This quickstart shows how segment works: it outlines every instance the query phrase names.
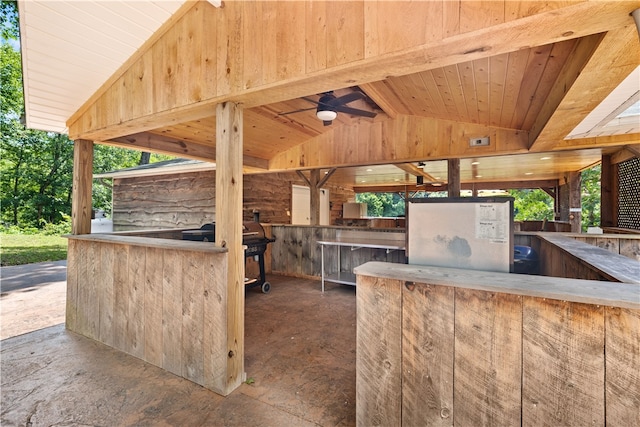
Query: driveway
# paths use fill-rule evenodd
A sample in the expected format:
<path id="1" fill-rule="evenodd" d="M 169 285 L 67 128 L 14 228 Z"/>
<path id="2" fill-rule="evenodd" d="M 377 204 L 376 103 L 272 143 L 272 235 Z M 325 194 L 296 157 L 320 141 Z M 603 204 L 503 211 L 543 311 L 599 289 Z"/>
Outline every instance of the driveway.
<path id="1" fill-rule="evenodd" d="M 38 263 L 18 266 L 0 267 L 0 340 L 34 331 L 65 322 L 66 287 L 66 260 L 62 261 Z"/>

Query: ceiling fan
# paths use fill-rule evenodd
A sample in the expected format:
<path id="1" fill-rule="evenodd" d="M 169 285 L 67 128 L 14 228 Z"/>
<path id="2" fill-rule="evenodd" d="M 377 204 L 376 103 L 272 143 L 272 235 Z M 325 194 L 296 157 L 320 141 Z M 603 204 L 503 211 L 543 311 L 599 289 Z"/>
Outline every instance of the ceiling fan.
<path id="1" fill-rule="evenodd" d="M 301 98 L 318 106 L 281 113 L 278 115 L 286 115 L 316 109 L 316 115 L 318 119 L 322 120 L 325 126 L 329 126 L 337 116 L 338 112 L 346 113 L 352 115 L 372 118 L 376 116 L 376 113 L 346 106 L 347 103 L 366 98 L 362 92 L 357 91 L 338 97 L 337 98 L 332 91 L 321 93 L 319 101 L 306 97 Z"/>

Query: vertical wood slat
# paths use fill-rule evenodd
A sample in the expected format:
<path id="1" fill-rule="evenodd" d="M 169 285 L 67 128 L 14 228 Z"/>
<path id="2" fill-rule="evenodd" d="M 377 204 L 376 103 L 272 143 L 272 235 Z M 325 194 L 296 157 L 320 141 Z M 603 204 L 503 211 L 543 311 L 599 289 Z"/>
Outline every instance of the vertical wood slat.
<path id="1" fill-rule="evenodd" d="M 127 330 L 128 300 L 129 274 L 128 266 L 129 245 L 115 245 L 114 250 L 114 265 L 113 276 L 114 302 L 113 327 L 114 347 L 127 352 L 127 347 L 126 336 Z"/>
<path id="2" fill-rule="evenodd" d="M 541 425 L 602 425 L 605 418 L 604 407 L 604 383 L 605 379 L 604 364 L 604 308 L 590 305 L 529 297 L 523 299 L 523 328 L 522 335 L 523 359 L 522 370 L 523 384 L 522 407 L 522 425 L 528 426 Z"/>
<path id="3" fill-rule="evenodd" d="M 87 240 L 76 240 L 72 238 L 69 242 L 67 292 L 67 328 L 120 350 L 202 385 L 220 394 L 228 394 L 227 381 L 227 329 L 226 284 L 227 270 L 226 253 L 215 254 L 146 247 L 119 243 L 114 244 Z"/>
<path id="4" fill-rule="evenodd" d="M 162 366 L 163 358 L 163 278 L 164 251 L 159 248 L 152 248 L 150 247 L 146 249 L 146 258 L 147 262 L 145 271 L 144 286 L 144 317 L 145 321 L 144 340 L 144 350 L 145 360 L 157 366 Z"/>
<path id="5" fill-rule="evenodd" d="M 114 256 L 114 245 L 100 244 L 100 257 L 98 279 L 98 293 L 100 301 L 99 320 L 99 333 L 98 340 L 110 346 L 114 346 L 114 316 L 115 304 L 114 271 L 115 267 Z"/>
<path id="6" fill-rule="evenodd" d="M 85 288 L 86 304 L 85 305 L 84 316 L 86 320 L 85 335 L 93 339 L 98 339 L 99 335 L 100 307 L 99 283 L 100 279 L 99 274 L 99 267 L 101 260 L 101 253 L 100 244 L 88 244 L 85 253 L 86 259 L 86 275 L 84 283 L 80 285 Z"/>
<path id="7" fill-rule="evenodd" d="M 145 313 L 144 306 L 146 263 L 146 248 L 139 246 L 131 246 L 129 250 L 128 267 L 127 305 L 126 340 L 126 344 L 127 352 L 135 356 L 140 358 L 144 357 L 145 343 L 144 333 Z"/>
<path id="8" fill-rule="evenodd" d="M 358 426 L 396 426 L 401 424 L 402 332 L 402 321 L 401 303 L 403 282 L 396 280 L 381 280 L 366 276 L 358 276 L 356 297 L 357 305 L 356 385 L 356 420 Z"/>
<path id="9" fill-rule="evenodd" d="M 69 239 L 68 244 L 67 267 L 67 280 L 66 297 L 65 320 L 65 326 L 68 330 L 77 331 L 78 288 L 78 280 L 77 275 L 79 246 L 79 242 L 73 239 Z"/>
<path id="10" fill-rule="evenodd" d="M 606 424 L 617 426 L 640 426 L 640 312 L 636 310 L 606 307 L 605 314 L 606 382 L 605 386 L 606 394 Z"/>
<path id="11" fill-rule="evenodd" d="M 162 309 L 162 316 L 163 332 L 162 336 L 163 350 L 163 356 L 162 367 L 170 372 L 180 376 L 182 373 L 182 354 L 181 350 L 182 334 L 182 287 L 184 254 L 165 249 L 163 254 Z"/>
<path id="12" fill-rule="evenodd" d="M 522 327 L 522 297 L 518 296 L 457 288 L 455 292 L 456 315 L 455 320 L 455 350 L 454 393 L 455 408 L 453 422 L 458 425 L 520 425 L 522 352 L 520 343 Z"/>
<path id="13" fill-rule="evenodd" d="M 451 425 L 453 421 L 454 405 L 454 291 L 452 287 L 413 284 L 413 290 L 403 292 L 402 303 L 402 365 L 402 424 L 409 426 L 427 425 L 431 426 Z"/>
<path id="14" fill-rule="evenodd" d="M 183 269 L 184 279 L 182 298 L 181 304 L 182 308 L 182 372 L 181 376 L 197 383 L 202 384 L 204 380 L 204 363 L 203 350 L 204 318 L 203 296 L 204 290 L 204 254 L 195 252 L 193 255 L 184 259 Z"/>
<path id="15" fill-rule="evenodd" d="M 202 347 L 203 353 L 203 368 L 205 380 L 203 384 L 205 387 L 223 394 L 226 390 L 227 380 L 226 371 L 227 349 L 227 335 L 226 322 L 228 317 L 227 312 L 227 263 L 226 258 L 214 263 L 215 258 L 207 257 L 204 264 L 203 315 L 204 326 Z"/>

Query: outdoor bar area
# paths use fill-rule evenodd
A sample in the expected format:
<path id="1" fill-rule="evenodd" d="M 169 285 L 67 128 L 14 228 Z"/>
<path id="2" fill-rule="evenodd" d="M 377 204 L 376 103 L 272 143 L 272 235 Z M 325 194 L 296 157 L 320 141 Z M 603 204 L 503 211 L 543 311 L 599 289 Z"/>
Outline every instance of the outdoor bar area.
<path id="1" fill-rule="evenodd" d="M 172 9 L 163 2 L 136 2 L 163 18 L 154 26 L 148 23 L 140 42 L 58 120 L 74 142 L 72 234 L 68 236 L 66 329 L 205 387 L 215 399 L 230 400 L 251 381 L 245 366 L 245 325 L 248 278 L 293 278 L 329 307 L 339 290 L 348 289 L 355 304 L 355 343 L 355 352 L 336 353 L 354 363 L 355 397 L 337 383 L 320 390 L 329 397 L 307 425 L 353 425 L 349 417 L 336 420 L 325 415 L 338 405 L 351 409 L 357 426 L 470 425 L 640 425 L 640 202 L 640 130 L 633 126 L 611 133 L 600 118 L 586 130 L 578 127 L 616 88 L 640 74 L 639 14 L 636 2 L 440 1 L 209 1 L 182 1 Z M 101 144 L 199 161 L 201 170 L 181 169 L 163 177 L 138 169 L 129 183 L 113 176 L 113 219 L 131 227 L 122 231 L 91 233 L 94 147 Z M 303 341 L 304 333 L 273 342 L 257 327 L 251 342 L 275 358 L 295 340 L 301 357 L 270 376 L 284 378 L 294 397 L 278 409 L 291 414 L 302 388 L 317 388 L 309 373 L 332 349 Z M 514 200 L 504 189 L 539 189 L 553 199 L 554 222 L 516 226 Z M 582 233 L 581 173 L 596 165 L 601 165 L 601 234 Z M 391 193 L 404 201 L 406 216 L 389 218 L 344 215 L 345 207 L 365 193 Z M 61 3 L 20 2 L 23 31 L 47 19 Z M 266 248 L 250 253 L 243 224 L 251 218 Z M 252 290 L 254 309 L 280 291 L 275 285 Z M 517 246 L 530 250 L 531 271 L 515 272 Z M 126 26 L 117 10 L 102 24 L 106 35 Z M 322 317 L 280 326 L 320 329 Z M 38 77 L 37 61 L 29 68 L 29 49 L 37 40 L 24 44 L 25 69 Z M 89 1 L 87 7 L 98 16 L 112 5 Z M 313 336 L 339 336 L 340 323 Z M 313 304 L 302 304 L 289 312 L 314 314 Z M 207 223 L 212 225 L 212 239 L 198 239 Z M 256 388 L 249 390 L 255 400 L 270 400 Z M 502 193 L 479 197 L 484 190 Z"/>

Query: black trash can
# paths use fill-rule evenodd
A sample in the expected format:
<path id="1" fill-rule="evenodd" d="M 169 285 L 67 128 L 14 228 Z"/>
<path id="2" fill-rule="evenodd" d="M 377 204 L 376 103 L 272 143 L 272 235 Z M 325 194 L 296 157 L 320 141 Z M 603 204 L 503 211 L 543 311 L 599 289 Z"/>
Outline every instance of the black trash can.
<path id="1" fill-rule="evenodd" d="M 537 253 L 529 246 L 523 246 L 516 245 L 514 248 L 514 273 L 523 274 L 531 274 L 533 275 L 538 274 L 539 262 Z"/>

